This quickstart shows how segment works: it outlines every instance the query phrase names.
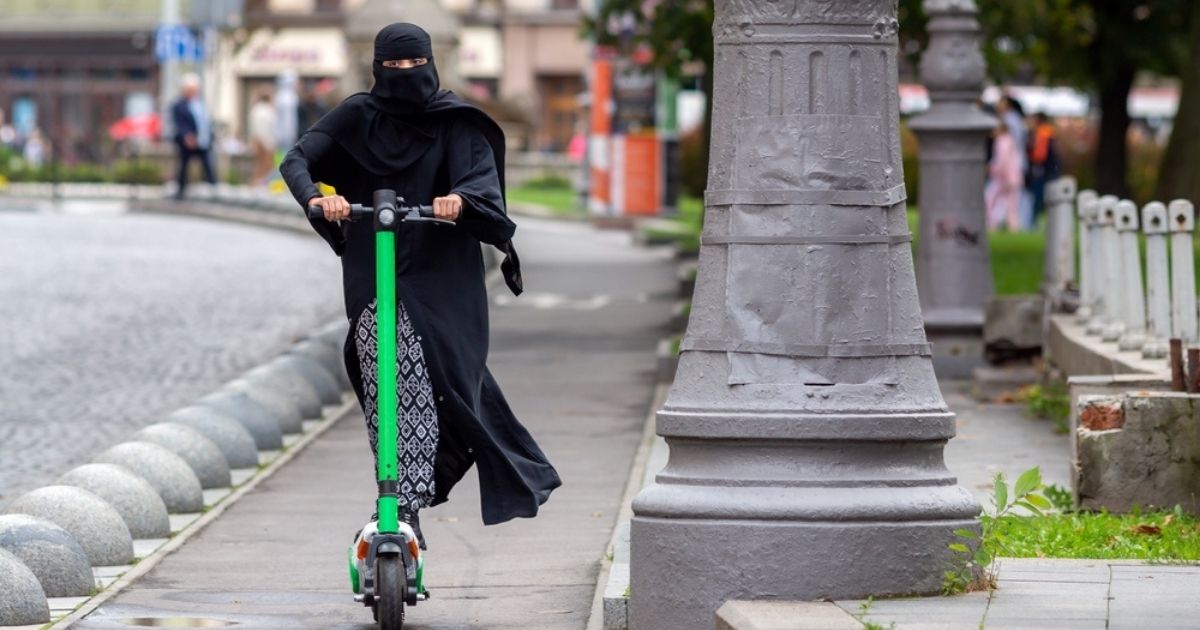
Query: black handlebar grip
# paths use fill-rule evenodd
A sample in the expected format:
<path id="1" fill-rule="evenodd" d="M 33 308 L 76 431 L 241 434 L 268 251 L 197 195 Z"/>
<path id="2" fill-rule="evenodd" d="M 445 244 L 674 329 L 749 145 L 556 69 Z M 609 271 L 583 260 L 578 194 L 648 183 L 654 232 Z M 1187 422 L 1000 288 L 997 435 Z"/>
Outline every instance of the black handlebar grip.
<path id="1" fill-rule="evenodd" d="M 418 214 L 423 217 L 430 217 L 430 218 L 434 216 L 433 207 L 430 205 L 421 205 L 417 206 Z"/>
<path id="2" fill-rule="evenodd" d="M 359 204 L 351 204 L 350 209 L 350 218 L 354 219 L 365 216 L 370 216 L 373 212 L 373 208 Z M 324 210 L 319 206 L 311 205 L 307 207 L 307 216 L 311 219 L 319 219 L 324 218 Z"/>

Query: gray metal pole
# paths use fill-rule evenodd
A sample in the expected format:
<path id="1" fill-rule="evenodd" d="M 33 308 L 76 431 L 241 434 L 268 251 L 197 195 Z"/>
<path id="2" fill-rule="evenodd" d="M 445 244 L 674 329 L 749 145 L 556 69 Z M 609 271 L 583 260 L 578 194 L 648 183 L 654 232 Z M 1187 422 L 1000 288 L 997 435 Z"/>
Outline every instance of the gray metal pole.
<path id="1" fill-rule="evenodd" d="M 159 65 L 159 113 L 163 128 L 164 137 L 170 137 L 174 132 L 170 109 L 173 100 L 179 92 L 180 70 L 180 60 L 170 57 Z M 160 10 L 160 26 L 174 26 L 182 23 L 180 12 L 179 0 L 161 0 Z"/>
<path id="2" fill-rule="evenodd" d="M 896 3 L 892 0 L 833 3 L 823 0 L 717 0 L 715 6 L 715 84 L 707 206 L 693 310 L 681 349 L 677 377 L 656 423 L 670 450 L 668 464 L 633 503 L 630 627 L 636 630 L 712 627 L 715 611 L 726 599 L 761 598 L 806 600 L 938 592 L 952 555 L 947 549 L 956 527 L 975 528 L 979 507 L 943 464 L 943 448 L 956 429 L 935 379 L 918 300 L 907 224 L 898 129 Z"/>
<path id="3" fill-rule="evenodd" d="M 930 92 L 931 108 L 908 123 L 919 139 L 920 183 L 919 246 L 917 268 L 918 291 L 927 334 L 934 348 L 934 367 L 944 377 L 971 377 L 973 368 L 983 363 L 982 333 L 985 301 L 993 292 L 984 200 L 987 142 L 997 120 L 976 107 L 985 76 L 985 64 L 979 48 L 979 31 L 974 0 L 924 0 L 930 39 L 920 65 L 921 80 Z"/>

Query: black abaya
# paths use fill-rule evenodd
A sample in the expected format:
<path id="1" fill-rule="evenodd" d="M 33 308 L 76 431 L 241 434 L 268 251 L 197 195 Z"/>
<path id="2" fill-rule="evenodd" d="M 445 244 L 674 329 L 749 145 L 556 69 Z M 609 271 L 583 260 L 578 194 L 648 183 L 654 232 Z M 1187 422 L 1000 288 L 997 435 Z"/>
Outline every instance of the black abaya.
<path id="1" fill-rule="evenodd" d="M 445 501 L 450 490 L 473 463 L 478 465 L 483 520 L 486 525 L 534 515 L 560 481 L 556 471 L 511 410 L 486 365 L 488 342 L 487 300 L 480 242 L 496 246 L 506 253 L 505 279 L 516 293 L 521 281 L 511 240 L 516 225 L 505 214 L 502 183 L 502 144 L 495 142 L 500 130 L 485 115 L 444 91 L 423 115 L 406 117 L 407 122 L 371 106 L 367 94 L 353 95 L 305 134 L 288 153 L 279 170 L 300 204 L 318 195 L 313 179 L 332 186 L 352 203 L 370 204 L 373 190 L 390 187 L 409 204 L 431 204 L 433 198 L 456 192 L 464 201 L 457 226 L 403 225 L 397 235 L 397 297 L 406 309 L 419 336 L 435 392 L 440 435 L 436 459 L 434 504 Z M 375 295 L 373 226 L 370 221 L 334 223 L 314 219 L 313 225 L 342 259 L 344 298 L 351 329 Z M 352 340 L 347 340 L 347 367 L 359 398 L 363 402 L 362 380 Z M 364 154 L 364 144 L 374 142 L 398 149 L 402 145 L 382 142 L 384 138 L 404 141 L 403 149 L 383 156 Z"/>

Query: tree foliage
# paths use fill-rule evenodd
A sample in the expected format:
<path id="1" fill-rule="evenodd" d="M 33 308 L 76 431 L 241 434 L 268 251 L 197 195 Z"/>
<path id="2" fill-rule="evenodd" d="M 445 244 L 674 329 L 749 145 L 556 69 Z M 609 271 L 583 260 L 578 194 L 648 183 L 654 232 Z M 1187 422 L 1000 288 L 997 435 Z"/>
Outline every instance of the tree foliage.
<path id="1" fill-rule="evenodd" d="M 1187 64 L 1191 43 L 1187 29 L 1197 0 L 976 0 L 983 37 L 983 51 L 992 80 L 1000 84 L 1014 81 L 1065 84 L 1095 93 L 1103 107 L 1096 168 L 1098 185 L 1104 192 L 1125 193 L 1126 133 L 1130 121 L 1124 105 L 1137 73 L 1148 72 L 1165 76 L 1179 76 Z M 600 43 L 628 51 L 640 47 L 650 52 L 653 66 L 677 75 L 688 62 L 700 61 L 708 73 L 702 87 L 711 87 L 713 0 L 661 0 L 651 5 L 641 0 L 600 0 L 596 15 L 585 27 Z M 902 51 L 916 63 L 927 41 L 926 22 L 921 0 L 899 0 Z"/>

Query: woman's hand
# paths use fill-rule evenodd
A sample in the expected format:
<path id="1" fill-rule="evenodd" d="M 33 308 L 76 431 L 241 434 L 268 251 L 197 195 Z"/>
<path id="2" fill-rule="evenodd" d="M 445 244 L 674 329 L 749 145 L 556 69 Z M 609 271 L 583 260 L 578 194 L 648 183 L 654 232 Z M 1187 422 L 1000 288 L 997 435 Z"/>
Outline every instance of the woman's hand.
<path id="1" fill-rule="evenodd" d="M 435 218 L 454 221 L 460 216 L 462 208 L 462 199 L 456 194 L 452 193 L 443 197 L 438 197 L 433 200 L 433 209 Z"/>
<path id="2" fill-rule="evenodd" d="M 333 195 L 324 197 L 314 197 L 308 201 L 308 206 L 317 206 L 322 208 L 326 220 L 331 221 L 339 221 L 348 219 L 350 215 L 350 205 L 344 197 L 339 195 Z"/>

